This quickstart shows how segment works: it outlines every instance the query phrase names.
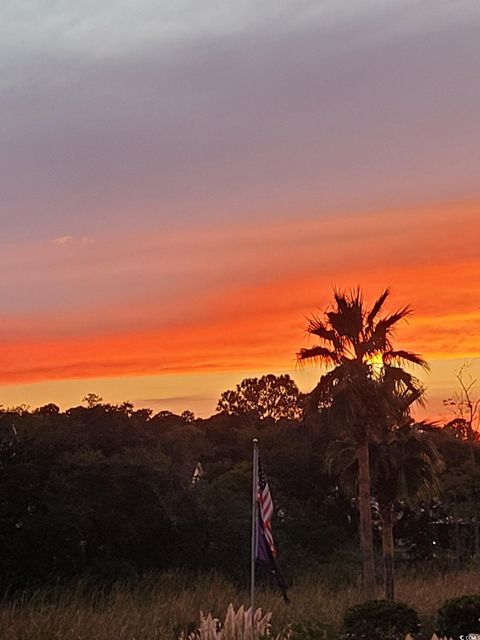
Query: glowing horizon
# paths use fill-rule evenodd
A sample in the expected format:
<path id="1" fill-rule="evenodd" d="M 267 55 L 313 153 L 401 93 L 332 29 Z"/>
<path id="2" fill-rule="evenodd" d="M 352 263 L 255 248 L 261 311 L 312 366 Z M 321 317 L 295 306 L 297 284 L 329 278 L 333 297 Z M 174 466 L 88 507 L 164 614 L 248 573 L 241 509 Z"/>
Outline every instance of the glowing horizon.
<path id="1" fill-rule="evenodd" d="M 223 374 L 226 381 L 235 373 L 295 371 L 295 353 L 304 342 L 305 317 L 329 306 L 333 287 L 361 285 L 370 300 L 386 285 L 392 288 L 389 310 L 411 303 L 416 313 L 401 329 L 398 344 L 423 354 L 429 361 L 453 360 L 457 363 L 480 357 L 480 311 L 476 302 L 480 297 L 480 258 L 476 258 L 474 245 L 464 250 L 461 262 L 454 256 L 465 235 L 474 237 L 480 229 L 476 203 L 463 203 L 450 207 L 404 210 L 353 217 L 285 221 L 277 227 L 265 229 L 238 226 L 210 236 L 207 229 L 195 248 L 188 236 L 185 241 L 190 253 L 190 265 L 182 249 L 182 241 L 177 237 L 178 267 L 170 254 L 168 264 L 172 274 L 181 269 L 194 285 L 174 293 L 170 291 L 165 303 L 145 299 L 155 287 L 159 296 L 165 295 L 155 278 L 165 267 L 164 254 L 154 255 L 166 245 L 150 235 L 135 239 L 134 248 L 125 254 L 118 248 L 126 246 L 124 236 L 103 240 L 75 243 L 74 238 L 43 244 L 45 274 L 39 269 L 33 246 L 23 252 L 13 251 L 10 265 L 7 253 L 0 260 L 4 273 L 20 272 L 24 289 L 38 287 L 43 277 L 47 286 L 55 270 L 55 289 L 69 291 L 72 280 L 88 288 L 91 268 L 103 255 L 104 277 L 108 283 L 121 268 L 124 280 L 143 278 L 143 295 L 112 291 L 110 303 L 105 292 L 100 300 L 94 289 L 95 305 L 90 299 L 80 304 L 76 296 L 52 317 L 48 310 L 34 316 L 14 317 L 16 340 L 8 323 L 3 323 L 0 370 L 0 385 L 17 386 L 18 399 L 25 385 L 49 381 L 127 378 L 153 376 Z M 346 242 L 356 251 L 350 258 L 342 253 L 342 266 L 335 261 L 339 246 Z M 450 243 L 435 256 L 440 239 L 448 236 Z M 214 269 L 210 268 L 209 258 L 218 246 Z M 361 229 L 365 237 L 360 245 L 353 242 Z M 224 252 L 223 248 L 235 237 L 237 244 Z M 145 254 L 151 257 L 148 270 L 142 260 Z M 452 219 L 458 220 L 458 232 L 451 228 Z M 437 382 L 434 375 L 430 382 L 434 389 Z"/>

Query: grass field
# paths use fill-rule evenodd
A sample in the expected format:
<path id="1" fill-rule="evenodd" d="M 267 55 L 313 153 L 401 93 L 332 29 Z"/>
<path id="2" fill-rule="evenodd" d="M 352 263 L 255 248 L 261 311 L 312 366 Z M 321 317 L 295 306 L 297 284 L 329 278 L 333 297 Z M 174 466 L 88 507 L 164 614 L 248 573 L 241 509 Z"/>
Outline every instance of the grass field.
<path id="1" fill-rule="evenodd" d="M 100 589 L 81 581 L 67 587 L 54 586 L 5 600 L 1 603 L 0 618 L 0 639 L 5 640 L 140 640 L 175 639 L 179 629 L 198 619 L 198 610 L 211 611 L 217 615 L 223 615 L 229 602 L 239 605 L 248 603 L 248 594 L 237 590 L 232 583 L 217 575 L 204 575 L 194 578 L 182 572 L 174 572 L 150 577 L 135 585 L 119 583 L 110 588 Z M 274 630 L 279 630 L 292 621 L 300 619 L 318 620 L 338 626 L 346 608 L 362 600 L 358 587 L 352 586 L 337 587 L 333 591 L 321 579 L 310 577 L 299 581 L 291 590 L 291 606 L 285 606 L 277 592 L 262 589 L 258 595 L 258 603 L 264 610 L 273 611 Z M 421 616 L 426 636 L 431 637 L 435 613 L 446 599 L 472 593 L 480 593 L 480 573 L 471 569 L 454 573 L 432 576 L 427 572 L 398 578 L 398 599 L 414 607 Z"/>

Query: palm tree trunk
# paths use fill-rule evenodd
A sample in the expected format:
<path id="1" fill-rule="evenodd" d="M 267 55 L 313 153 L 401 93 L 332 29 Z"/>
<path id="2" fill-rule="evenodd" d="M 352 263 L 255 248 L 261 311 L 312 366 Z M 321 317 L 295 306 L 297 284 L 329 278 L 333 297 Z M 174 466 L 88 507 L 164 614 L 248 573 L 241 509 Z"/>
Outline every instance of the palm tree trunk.
<path id="1" fill-rule="evenodd" d="M 394 546 L 393 527 L 394 523 L 393 518 L 394 513 L 393 508 L 393 504 L 389 504 L 381 510 L 382 526 L 382 542 L 383 552 L 384 574 L 385 599 L 394 601 L 394 587 L 395 583 L 394 574 Z"/>
<path id="2" fill-rule="evenodd" d="M 365 441 L 358 444 L 356 453 L 357 457 L 359 473 L 359 501 L 360 531 L 363 571 L 363 586 L 364 594 L 367 599 L 373 599 L 376 585 L 375 580 L 375 568 L 373 546 L 372 513 L 371 508 L 371 485 L 369 459 L 369 451 L 368 442 L 365 438 Z"/>
<path id="3" fill-rule="evenodd" d="M 479 559 L 480 555 L 480 541 L 479 512 L 478 508 L 475 508 L 474 515 L 474 559 Z"/>

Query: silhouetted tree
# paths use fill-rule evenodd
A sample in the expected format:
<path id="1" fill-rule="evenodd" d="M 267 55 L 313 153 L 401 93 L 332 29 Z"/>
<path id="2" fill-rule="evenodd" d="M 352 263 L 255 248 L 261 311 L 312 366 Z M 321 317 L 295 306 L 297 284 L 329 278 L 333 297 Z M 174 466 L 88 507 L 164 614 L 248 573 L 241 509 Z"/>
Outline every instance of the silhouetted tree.
<path id="1" fill-rule="evenodd" d="M 475 387 L 478 380 L 466 372 L 470 365 L 465 362 L 460 368 L 456 376 L 460 389 L 453 397 L 443 402 L 454 414 L 456 418 L 446 425 L 446 429 L 452 429 L 458 438 L 459 436 L 468 443 L 472 473 L 477 475 L 477 465 L 475 453 L 475 446 L 480 442 L 480 438 L 478 430 L 480 415 L 480 398 L 475 392 Z M 480 514 L 477 506 L 474 511 L 474 531 L 475 557 L 480 556 Z"/>
<path id="2" fill-rule="evenodd" d="M 82 398 L 82 402 L 86 404 L 88 408 L 92 408 L 102 403 L 103 402 L 103 398 L 97 394 L 93 393 L 88 393 Z"/>
<path id="3" fill-rule="evenodd" d="M 192 411 L 188 410 L 184 410 L 186 411 L 183 411 L 180 417 L 187 423 L 191 423 L 195 421 L 195 415 Z"/>
<path id="4" fill-rule="evenodd" d="M 438 474 L 444 470 L 445 463 L 434 443 L 429 431 L 424 431 L 421 425 L 407 425 L 386 433 L 381 441 L 373 443 L 371 453 L 375 493 L 379 506 L 382 528 L 382 539 L 385 591 L 385 598 L 393 601 L 395 592 L 394 565 L 394 537 L 393 532 L 394 524 L 395 504 L 401 500 L 410 505 L 439 495 L 439 487 Z"/>
<path id="5" fill-rule="evenodd" d="M 288 374 L 277 376 L 269 374 L 258 378 L 247 378 L 237 385 L 235 390 L 226 390 L 221 396 L 217 406 L 217 411 L 233 415 L 249 414 L 257 419 L 266 419 L 270 418 L 277 421 L 283 418 L 290 419 L 300 419 L 302 411 L 301 407 L 302 397 L 297 386 Z"/>
<path id="6" fill-rule="evenodd" d="M 300 362 L 311 360 L 331 368 L 321 379 L 309 396 L 306 408 L 310 411 L 317 411 L 322 408 L 327 409 L 330 422 L 338 429 L 346 429 L 352 434 L 355 441 L 359 475 L 358 492 L 364 587 L 366 597 L 372 597 L 375 589 L 375 571 L 373 547 L 369 445 L 388 426 L 402 421 L 412 402 L 420 398 L 423 390 L 416 379 L 397 365 L 407 362 L 426 367 L 425 361 L 417 354 L 407 351 L 393 349 L 392 335 L 399 322 L 410 314 L 410 308 L 406 307 L 394 313 L 380 317 L 380 313 L 389 295 L 388 288 L 383 292 L 370 309 L 365 309 L 362 292 L 358 289 L 350 292 L 334 292 L 334 305 L 322 317 L 312 316 L 306 330 L 321 342 L 311 348 L 303 348 L 297 354 Z"/>
<path id="7" fill-rule="evenodd" d="M 55 415 L 60 413 L 60 409 L 59 408 L 56 404 L 52 403 L 50 403 L 42 406 L 34 410 L 33 413 L 39 415 Z"/>
<path id="8" fill-rule="evenodd" d="M 478 380 L 467 374 L 468 364 L 463 364 L 460 368 L 456 376 L 460 389 L 450 398 L 444 400 L 444 404 L 456 417 L 445 426 L 451 429 L 460 437 L 466 440 L 469 446 L 471 463 L 475 465 L 474 445 L 479 442 L 479 436 L 478 431 L 475 427 L 480 418 L 480 397 L 475 396 L 475 386 Z"/>

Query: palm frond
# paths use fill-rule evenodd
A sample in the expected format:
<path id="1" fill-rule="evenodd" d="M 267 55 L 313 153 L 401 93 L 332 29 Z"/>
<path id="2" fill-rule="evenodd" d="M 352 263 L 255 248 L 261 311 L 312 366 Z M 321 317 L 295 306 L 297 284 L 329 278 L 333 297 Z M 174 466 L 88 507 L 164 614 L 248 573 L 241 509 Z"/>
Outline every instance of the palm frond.
<path id="1" fill-rule="evenodd" d="M 386 300 L 390 294 L 390 289 L 386 288 L 375 302 L 372 308 L 367 317 L 367 325 L 371 327 L 376 317 L 382 308 Z"/>
<path id="2" fill-rule="evenodd" d="M 398 362 L 402 364 L 405 363 L 412 363 L 417 365 L 428 371 L 431 369 L 428 363 L 421 355 L 414 352 L 409 351 L 405 350 L 390 350 L 384 353 L 383 359 L 386 363 L 393 360 Z"/>
<path id="3" fill-rule="evenodd" d="M 339 381 L 343 369 L 343 365 L 339 365 L 331 371 L 322 376 L 313 390 L 305 395 L 304 404 L 304 415 L 315 413 L 317 413 L 320 407 L 330 407 L 332 398 Z"/>
<path id="4" fill-rule="evenodd" d="M 322 363 L 329 364 L 339 364 L 338 356 L 335 351 L 332 351 L 327 348 L 322 346 L 317 345 L 310 348 L 302 348 L 297 354 L 297 361 L 302 362 L 306 360 L 311 360 Z"/>
<path id="5" fill-rule="evenodd" d="M 401 499 L 410 504 L 439 493 L 438 474 L 442 473 L 445 467 L 444 461 L 436 446 L 431 433 L 418 428 L 418 424 L 403 426 L 390 433 L 380 445 L 372 447 L 372 454 L 371 458 L 374 477 L 380 503 L 388 503 Z"/>
<path id="6" fill-rule="evenodd" d="M 326 316 L 331 327 L 341 336 L 346 338 L 353 344 L 357 343 L 363 328 L 364 319 L 363 314 L 363 303 L 360 293 L 342 293 L 336 290 L 334 294 L 336 304 L 336 308 L 326 313 Z"/>
<path id="7" fill-rule="evenodd" d="M 388 315 L 378 322 L 377 326 L 381 324 L 388 330 L 392 328 L 395 325 L 401 320 L 406 318 L 413 313 L 413 309 L 408 305 L 393 313 Z"/>
<path id="8" fill-rule="evenodd" d="M 316 316 L 312 316 L 309 320 L 307 328 L 307 333 L 314 335 L 323 339 L 323 340 L 332 342 L 335 345 L 336 342 L 338 342 L 338 337 L 336 333 L 333 329 L 329 329 L 325 323 L 321 319 Z"/>
<path id="9" fill-rule="evenodd" d="M 387 364 L 384 368 L 383 379 L 385 385 L 392 398 L 401 410 L 405 410 L 416 401 L 423 407 L 426 400 L 424 398 L 425 388 L 421 381 L 404 369 Z"/>
<path id="10" fill-rule="evenodd" d="M 407 371 L 399 367 L 393 366 L 390 364 L 385 363 L 384 370 L 384 381 L 390 384 L 395 383 L 393 384 L 403 383 L 406 387 L 410 389 L 419 388 L 423 388 L 422 383 L 413 375 Z"/>
<path id="11" fill-rule="evenodd" d="M 338 289 L 334 289 L 334 298 L 336 305 L 337 309 L 340 313 L 344 313 L 348 312 L 349 306 L 348 294 L 345 292 Z"/>
<path id="12" fill-rule="evenodd" d="M 352 305 L 357 308 L 362 312 L 362 317 L 363 319 L 364 298 L 363 293 L 361 288 L 358 284 L 357 286 L 350 290 L 348 294 Z"/>
<path id="13" fill-rule="evenodd" d="M 344 493 L 348 496 L 354 496 L 356 493 L 356 488 L 358 477 L 358 465 L 356 455 L 356 445 L 353 439 L 346 438 L 343 440 L 335 440 L 331 441 L 325 454 L 324 463 L 324 467 L 327 471 L 329 475 L 338 476 L 339 481 Z"/>
<path id="14" fill-rule="evenodd" d="M 366 327 L 367 331 L 367 338 L 365 341 L 363 348 L 364 354 L 371 354 L 377 351 L 381 351 L 383 352 L 391 349 L 390 338 L 396 325 L 400 320 L 405 318 L 413 312 L 409 307 L 404 307 L 404 308 L 379 320 L 377 323 Z"/>

